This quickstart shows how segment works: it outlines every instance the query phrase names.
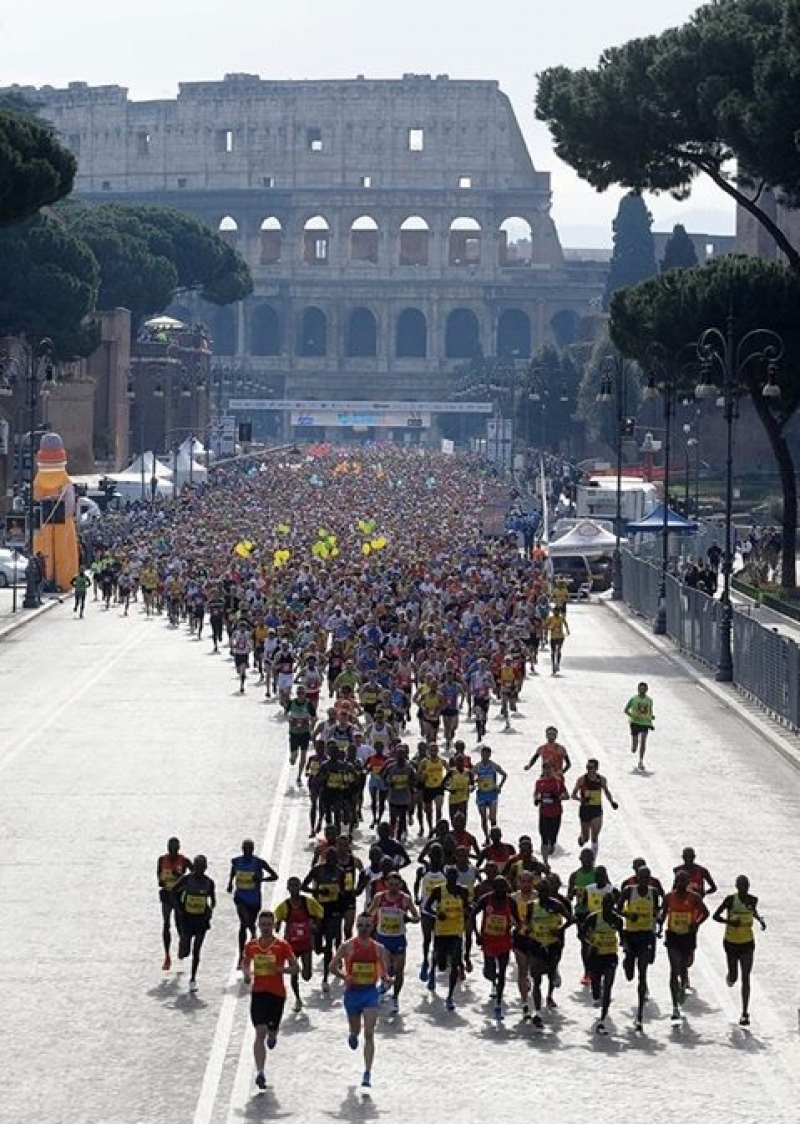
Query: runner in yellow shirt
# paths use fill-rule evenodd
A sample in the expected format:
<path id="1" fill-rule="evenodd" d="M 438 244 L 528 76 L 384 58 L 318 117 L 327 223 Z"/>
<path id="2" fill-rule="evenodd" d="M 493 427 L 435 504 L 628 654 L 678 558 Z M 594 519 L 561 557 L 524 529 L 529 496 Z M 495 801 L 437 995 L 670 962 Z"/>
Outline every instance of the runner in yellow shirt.
<path id="1" fill-rule="evenodd" d="M 754 957 L 755 944 L 753 932 L 754 921 L 758 922 L 763 932 L 767 925 L 757 909 L 758 899 L 750 893 L 749 879 L 743 874 L 736 878 L 736 892 L 726 897 L 713 915 L 713 920 L 726 925 L 723 942 L 728 967 L 726 983 L 733 988 L 741 971 L 742 1013 L 739 1022 L 741 1026 L 749 1026 L 750 979 Z"/>

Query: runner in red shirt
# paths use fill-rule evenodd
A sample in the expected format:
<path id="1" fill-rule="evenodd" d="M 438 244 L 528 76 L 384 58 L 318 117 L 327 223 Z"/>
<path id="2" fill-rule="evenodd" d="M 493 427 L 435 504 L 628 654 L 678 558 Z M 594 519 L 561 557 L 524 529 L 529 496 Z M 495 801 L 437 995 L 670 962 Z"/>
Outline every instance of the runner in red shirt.
<path id="1" fill-rule="evenodd" d="M 180 852 L 180 843 L 177 837 L 171 837 L 167 844 L 168 851 L 159 857 L 157 863 L 157 877 L 162 914 L 162 938 L 164 950 L 164 959 L 161 970 L 169 971 L 172 963 L 170 954 L 171 940 L 171 921 L 176 905 L 173 889 L 179 878 L 192 869 L 192 862 Z"/>
<path id="2" fill-rule="evenodd" d="M 473 908 L 472 921 L 477 943 L 482 946 L 484 963 L 484 976 L 492 983 L 492 996 L 494 1000 L 494 1016 L 498 1021 L 503 1019 L 502 1002 L 510 953 L 512 946 L 512 927 L 519 927 L 520 921 L 516 903 L 511 896 L 508 880 L 499 874 L 493 880 L 491 893 L 482 897 Z M 482 917 L 480 932 L 477 926 L 478 917 Z"/>
<path id="3" fill-rule="evenodd" d="M 514 846 L 502 841 L 502 830 L 498 827 L 493 827 L 489 833 L 489 842 L 481 851 L 477 864 L 479 868 L 484 864 L 494 863 L 500 871 L 506 863 L 515 853 Z"/>
<path id="4" fill-rule="evenodd" d="M 546 863 L 549 857 L 554 853 L 562 821 L 562 802 L 570 798 L 564 783 L 562 774 L 556 773 L 551 763 L 544 759 L 542 775 L 537 781 L 534 788 L 534 805 L 539 808 L 539 829 L 542 860 Z"/>
<path id="5" fill-rule="evenodd" d="M 265 1072 L 266 1048 L 273 1049 L 276 1044 L 285 1001 L 286 991 L 283 976 L 287 974 L 295 975 L 299 969 L 298 962 L 289 943 L 274 934 L 275 916 L 271 911 L 262 911 L 258 918 L 259 936 L 245 945 L 242 960 L 244 982 L 251 983 L 251 1020 L 255 1029 L 254 1052 L 256 1067 L 256 1085 L 263 1089 L 266 1085 Z"/>
<path id="6" fill-rule="evenodd" d="M 289 897 L 279 904 L 274 911 L 276 931 L 283 925 L 285 938 L 299 962 L 303 980 L 310 981 L 312 974 L 312 954 L 315 931 L 324 917 L 324 910 L 314 897 L 301 894 L 301 880 L 297 877 L 290 877 L 287 883 Z M 292 974 L 291 985 L 295 998 L 294 1012 L 298 1013 L 304 1006 L 300 995 L 298 974 Z"/>

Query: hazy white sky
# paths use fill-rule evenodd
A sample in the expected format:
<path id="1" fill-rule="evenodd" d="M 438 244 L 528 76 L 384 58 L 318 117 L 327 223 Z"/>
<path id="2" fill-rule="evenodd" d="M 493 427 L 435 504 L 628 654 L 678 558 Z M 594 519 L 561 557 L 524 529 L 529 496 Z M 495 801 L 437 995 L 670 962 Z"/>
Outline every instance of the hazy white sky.
<path id="1" fill-rule="evenodd" d="M 5 0 L 0 6 L 0 84 L 64 85 L 73 80 L 126 86 L 135 100 L 174 96 L 179 81 L 221 78 L 226 72 L 246 72 L 277 79 L 348 78 L 360 73 L 377 78 L 400 77 L 404 72 L 448 74 L 453 78 L 496 78 L 512 101 L 537 168 L 552 172 L 555 219 L 566 246 L 610 243 L 610 225 L 617 208 L 619 192 L 598 195 L 552 155 L 547 129 L 533 119 L 535 74 L 551 65 L 592 66 L 603 48 L 684 22 L 699 5 L 693 0 L 457 0 L 289 0 L 130 0 L 39 0 L 30 6 Z M 666 197 L 649 200 L 657 229 L 668 229 L 679 220 L 692 229 L 724 234 L 733 230 L 733 211 L 715 187 L 699 183 L 691 199 L 681 205 Z"/>

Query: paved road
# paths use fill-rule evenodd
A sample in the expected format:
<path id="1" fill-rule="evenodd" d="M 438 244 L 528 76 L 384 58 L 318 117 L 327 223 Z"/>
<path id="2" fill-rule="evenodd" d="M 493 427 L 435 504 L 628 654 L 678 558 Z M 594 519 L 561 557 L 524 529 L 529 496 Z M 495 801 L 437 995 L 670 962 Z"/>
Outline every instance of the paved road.
<path id="1" fill-rule="evenodd" d="M 592 1035 L 593 1011 L 578 983 L 579 960 L 571 940 L 565 953 L 559 1011 L 542 1034 L 520 1024 L 513 983 L 504 1029 L 489 1024 L 486 983 L 475 972 L 453 1016 L 416 981 L 417 938 L 414 934 L 402 1017 L 381 1022 L 372 1099 L 359 1099 L 360 1059 L 349 1052 L 339 995 L 322 1001 L 315 985 L 306 1017 L 287 1016 L 279 1048 L 270 1058 L 269 1091 L 258 1096 L 253 1087 L 246 999 L 236 979 L 234 909 L 224 893 L 227 863 L 247 834 L 284 877 L 307 866 L 306 798 L 287 784 L 284 726 L 254 690 L 240 698 L 227 659 L 156 620 L 102 612 L 90 603 L 86 620 L 75 621 L 67 603 L 4 640 L 0 650 L 0 815 L 5 843 L 0 852 L 0 1025 L 4 1030 L 0 1088 L 0 1121 L 16 1124 L 225 1124 L 254 1120 L 380 1120 L 419 1124 L 437 1114 L 461 1122 L 484 1120 L 489 1112 L 601 1124 L 623 1117 L 663 1124 L 678 1112 L 715 1124 L 756 1120 L 795 1124 L 800 1090 L 797 970 L 800 928 L 793 914 L 800 774 L 716 698 L 599 604 L 571 608 L 563 677 L 540 676 L 527 683 L 515 731 L 504 735 L 492 720 L 495 754 L 512 776 L 500 811 L 508 836 L 535 828 L 530 805 L 531 776 L 520 769 L 547 722 L 555 721 L 577 764 L 597 754 L 621 807 L 607 818 L 600 853 L 616 881 L 627 875 L 632 856 L 643 853 L 662 878 L 690 843 L 727 893 L 740 870 L 749 873 L 770 927 L 759 940 L 750 1033 L 739 1030 L 737 997 L 725 987 L 720 926 L 703 933 L 684 1025 L 672 1030 L 663 949 L 654 970 L 645 1036 L 632 1034 L 633 987 L 618 981 L 609 1040 Z M 154 860 L 170 834 L 179 833 L 186 853 L 207 852 L 222 902 L 206 945 L 197 997 L 186 995 L 185 977 L 161 974 L 160 915 L 154 887 Z M 633 772 L 620 708 L 642 675 L 651 682 L 659 726 L 652 743 L 652 772 Z M 556 867 L 565 877 L 576 864 L 575 809 L 569 811 Z"/>

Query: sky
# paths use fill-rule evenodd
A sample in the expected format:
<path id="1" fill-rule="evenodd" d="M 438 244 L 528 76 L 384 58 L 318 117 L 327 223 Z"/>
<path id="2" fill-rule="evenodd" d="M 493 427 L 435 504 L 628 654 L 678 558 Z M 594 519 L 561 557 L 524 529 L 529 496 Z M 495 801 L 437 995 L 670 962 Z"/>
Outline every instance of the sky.
<path id="1" fill-rule="evenodd" d="M 274 79 L 352 78 L 361 73 L 370 78 L 398 78 L 404 73 L 448 74 L 453 79 L 496 79 L 511 99 L 537 169 L 552 174 L 553 214 L 564 246 L 581 247 L 610 245 L 620 191 L 598 194 L 553 155 L 548 129 L 533 118 L 537 73 L 553 65 L 593 66 L 604 48 L 684 23 L 698 6 L 697 0 L 479 0 L 288 0 L 134 0 L 124 5 L 117 0 L 39 0 L 32 6 L 0 2 L 0 84 L 65 86 L 69 81 L 122 85 L 136 101 L 176 96 L 178 81 L 219 80 L 228 72 L 247 72 Z M 669 230 L 677 221 L 694 231 L 716 234 L 733 233 L 734 211 L 714 185 L 699 181 L 689 200 L 679 204 L 668 196 L 647 197 L 656 230 Z"/>

